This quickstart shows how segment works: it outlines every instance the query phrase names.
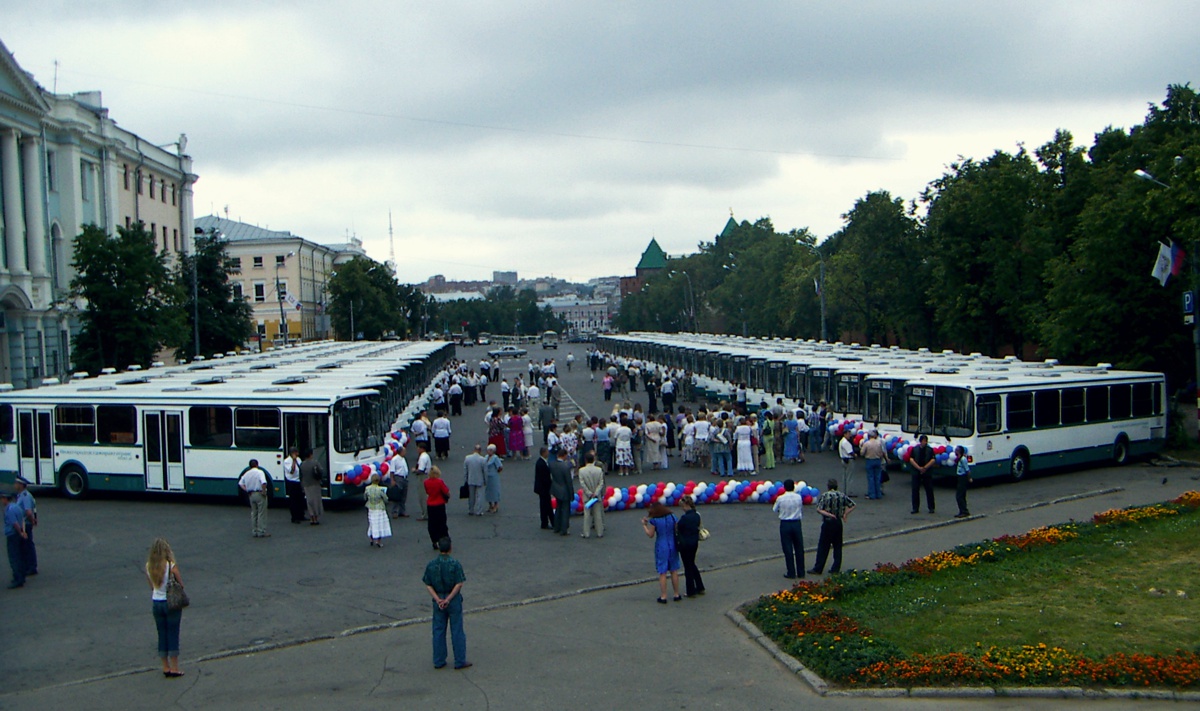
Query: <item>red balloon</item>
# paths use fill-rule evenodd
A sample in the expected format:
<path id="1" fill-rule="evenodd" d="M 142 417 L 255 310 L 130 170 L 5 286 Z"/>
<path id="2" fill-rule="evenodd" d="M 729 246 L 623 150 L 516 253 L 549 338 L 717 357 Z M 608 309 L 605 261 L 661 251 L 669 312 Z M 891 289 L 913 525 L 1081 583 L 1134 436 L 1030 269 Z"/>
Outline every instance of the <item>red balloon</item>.
<path id="1" fill-rule="evenodd" d="M 813 497 L 809 495 L 805 495 L 801 497 L 804 505 L 810 505 L 813 501 Z"/>
<path id="2" fill-rule="evenodd" d="M 386 462 L 384 462 L 379 465 L 379 469 L 381 474 L 387 474 L 389 470 L 389 464 Z"/>

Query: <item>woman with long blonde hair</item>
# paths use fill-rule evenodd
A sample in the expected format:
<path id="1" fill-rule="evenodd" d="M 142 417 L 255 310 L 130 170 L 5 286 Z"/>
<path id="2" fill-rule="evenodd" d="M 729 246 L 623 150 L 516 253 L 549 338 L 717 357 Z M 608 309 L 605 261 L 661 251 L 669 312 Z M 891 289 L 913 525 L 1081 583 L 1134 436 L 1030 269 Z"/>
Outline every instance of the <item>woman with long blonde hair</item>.
<path id="1" fill-rule="evenodd" d="M 178 667 L 179 645 L 179 634 L 182 610 L 168 610 L 166 591 L 169 575 L 182 585 L 182 581 L 171 547 L 164 538 L 159 537 L 155 539 L 150 548 L 145 568 L 146 579 L 152 590 L 152 611 L 158 634 L 158 650 L 163 667 L 163 675 L 170 678 L 184 676 Z"/>

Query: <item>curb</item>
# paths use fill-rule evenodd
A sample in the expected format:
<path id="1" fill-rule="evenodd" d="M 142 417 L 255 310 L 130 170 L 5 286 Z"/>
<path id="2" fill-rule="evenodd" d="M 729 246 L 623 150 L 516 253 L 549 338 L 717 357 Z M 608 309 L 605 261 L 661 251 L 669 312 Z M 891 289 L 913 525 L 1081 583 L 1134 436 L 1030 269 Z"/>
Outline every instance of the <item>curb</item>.
<path id="1" fill-rule="evenodd" d="M 726 611 L 726 616 L 760 645 L 774 658 L 803 680 L 819 695 L 824 696 L 829 693 L 828 684 L 819 676 L 810 670 L 793 657 L 785 652 L 740 613 L 737 609 Z"/>

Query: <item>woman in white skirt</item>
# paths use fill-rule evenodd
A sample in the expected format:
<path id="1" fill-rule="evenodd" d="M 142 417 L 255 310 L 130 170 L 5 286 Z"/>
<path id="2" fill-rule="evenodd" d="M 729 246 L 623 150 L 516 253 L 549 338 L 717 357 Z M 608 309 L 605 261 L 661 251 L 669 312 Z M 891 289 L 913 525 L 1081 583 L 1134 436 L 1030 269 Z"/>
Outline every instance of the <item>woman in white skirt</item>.
<path id="1" fill-rule="evenodd" d="M 616 432 L 615 443 L 615 462 L 621 476 L 626 476 L 634 465 L 634 459 L 632 447 L 632 429 L 629 421 L 622 415 L 620 419 L 620 425 Z"/>
<path id="2" fill-rule="evenodd" d="M 368 515 L 368 535 L 372 546 L 382 548 L 382 540 L 392 535 L 391 525 L 387 513 L 387 503 L 386 488 L 381 485 L 379 474 L 372 474 L 365 492 L 365 496 Z"/>
<path id="3" fill-rule="evenodd" d="M 752 473 L 755 469 L 754 457 L 752 452 L 753 432 L 751 420 L 747 417 L 736 428 L 734 432 L 737 459 L 736 470 L 740 472 L 744 471 Z"/>

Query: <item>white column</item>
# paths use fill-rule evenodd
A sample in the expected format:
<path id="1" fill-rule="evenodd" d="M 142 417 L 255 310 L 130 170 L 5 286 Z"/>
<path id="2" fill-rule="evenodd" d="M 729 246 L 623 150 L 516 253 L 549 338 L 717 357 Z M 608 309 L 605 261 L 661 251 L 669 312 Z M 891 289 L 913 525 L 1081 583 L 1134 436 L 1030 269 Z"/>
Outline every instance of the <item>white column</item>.
<path id="1" fill-rule="evenodd" d="M 18 153 L 18 131 L 14 129 L 0 131 L 0 171 L 2 171 L 5 241 L 7 256 L 7 269 L 15 275 L 24 275 L 28 273 L 25 262 L 24 243 L 25 227 L 21 194 L 20 167 Z"/>
<path id="2" fill-rule="evenodd" d="M 30 270 L 35 278 L 46 279 L 49 275 L 46 269 L 46 233 L 43 215 L 43 193 L 45 186 L 42 177 L 40 154 L 40 142 L 36 137 L 30 136 L 23 139 L 22 144 L 24 171 L 24 190 L 26 223 L 26 241 Z"/>

